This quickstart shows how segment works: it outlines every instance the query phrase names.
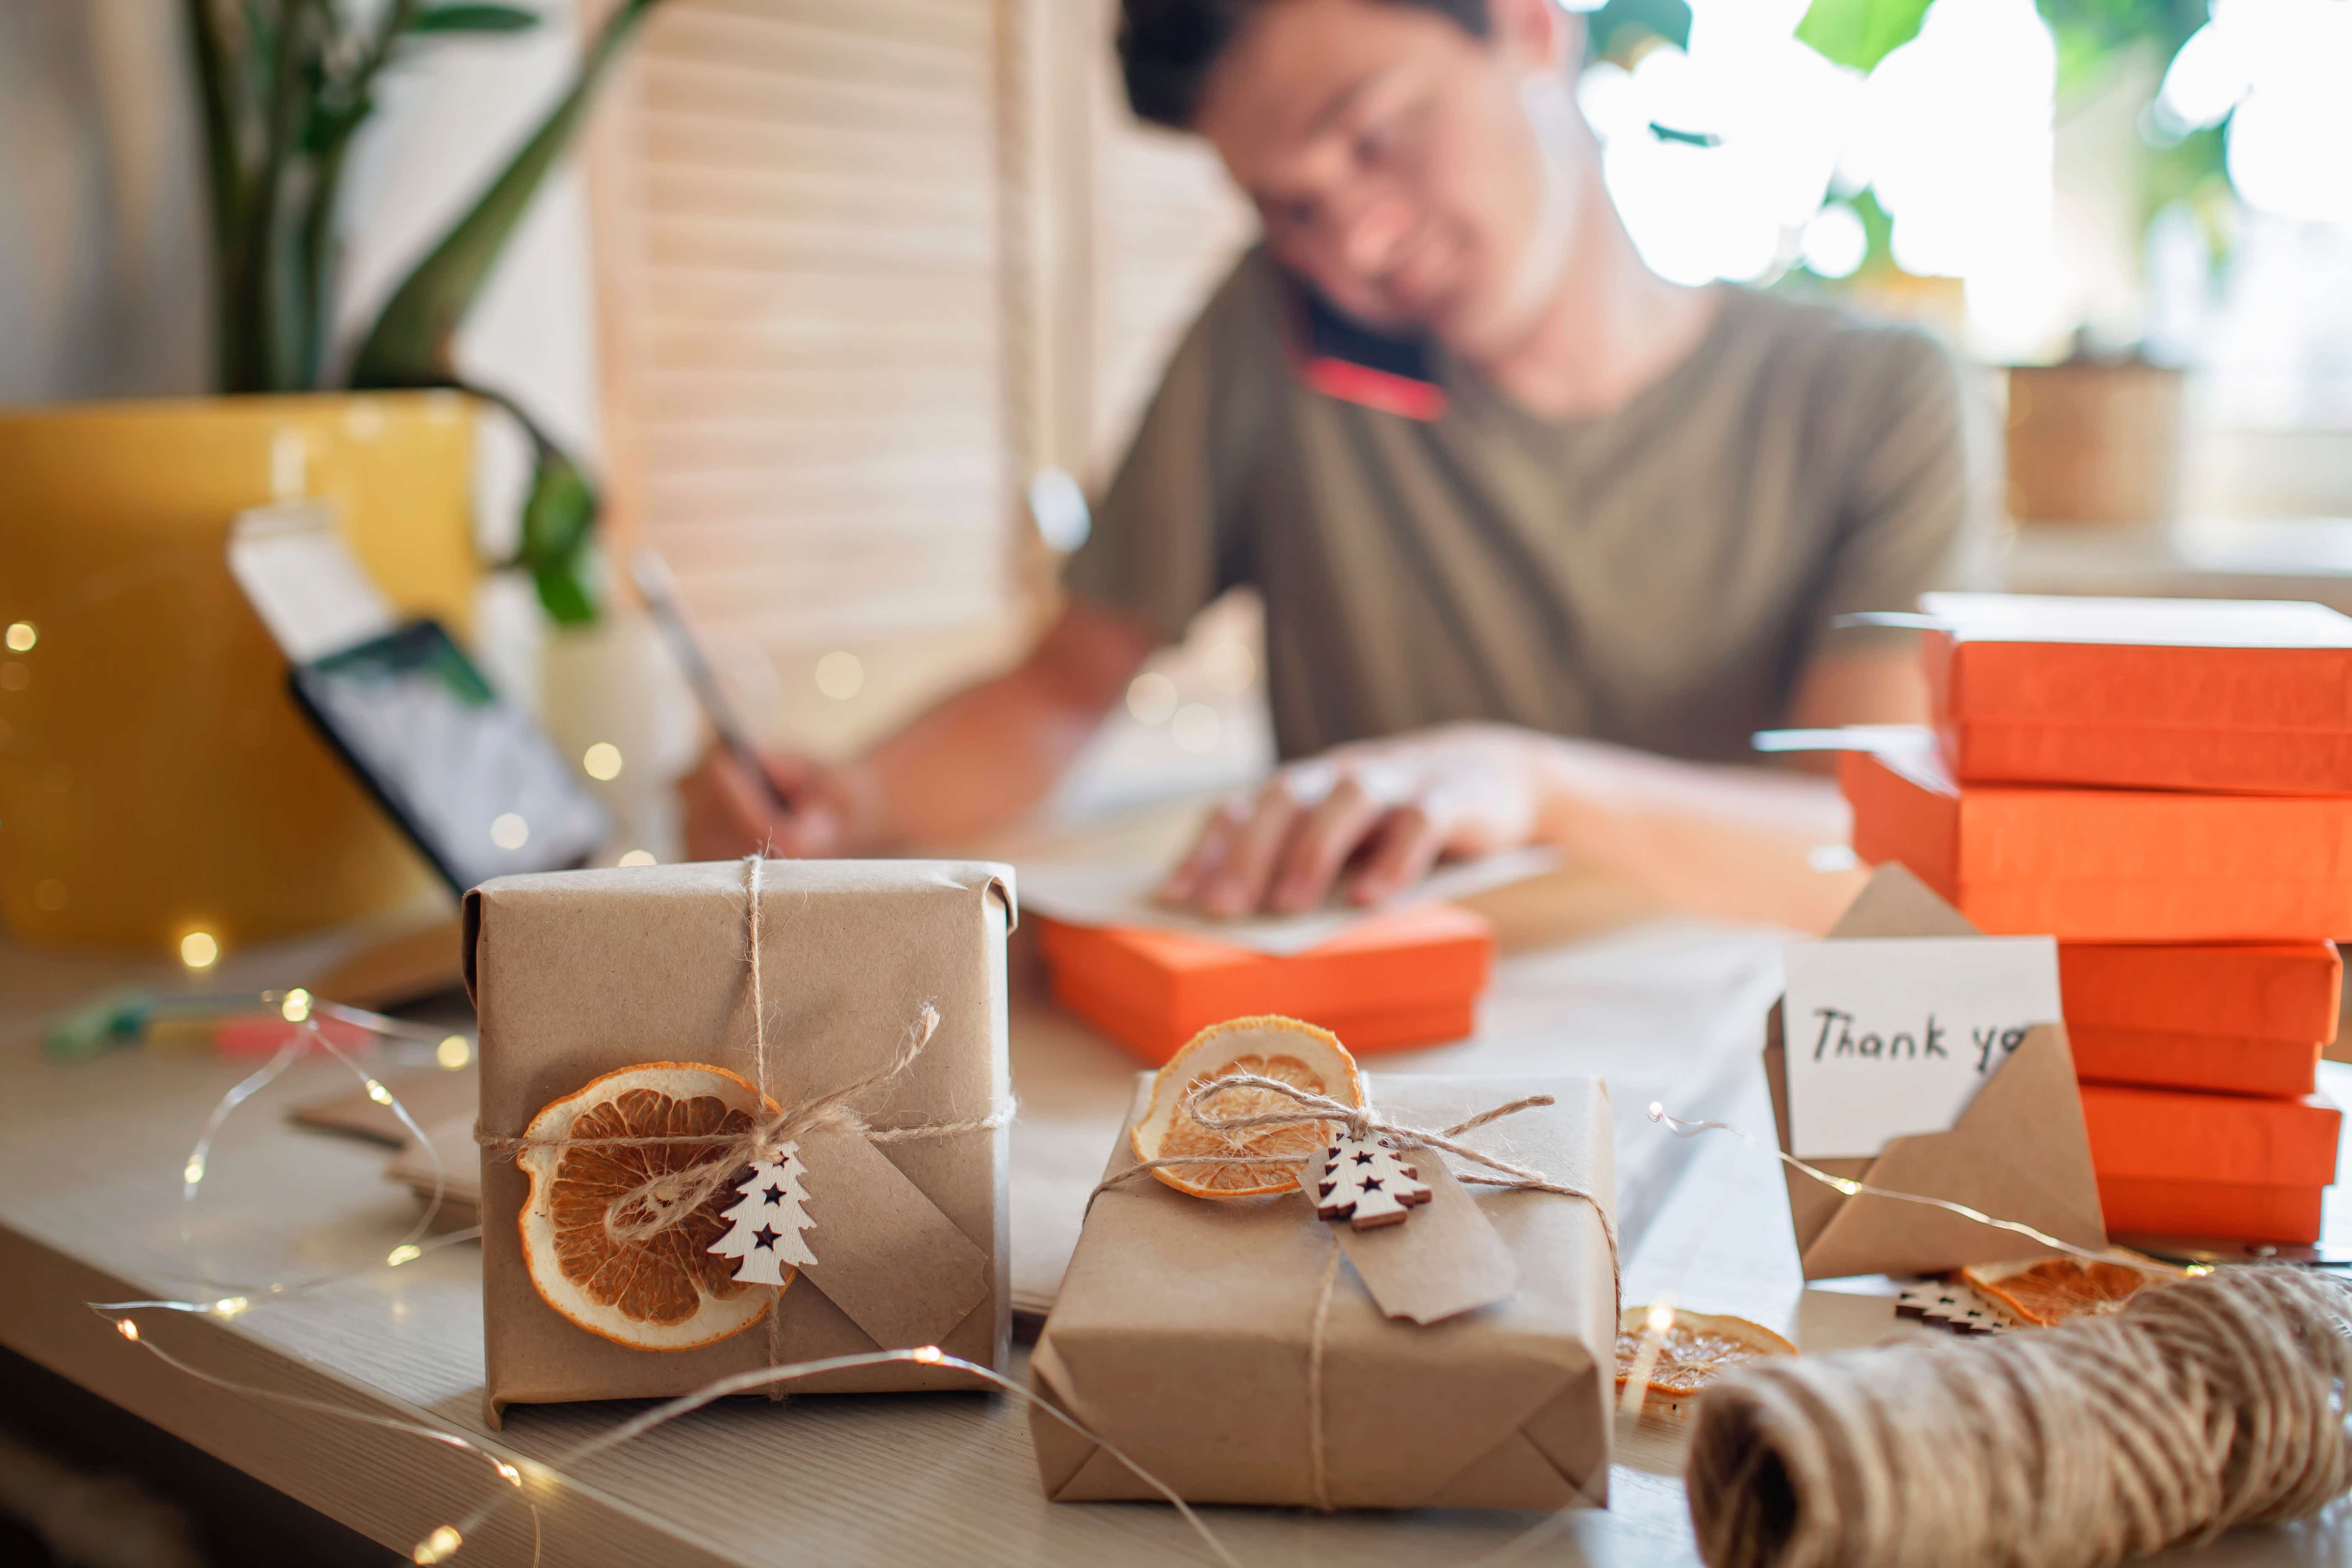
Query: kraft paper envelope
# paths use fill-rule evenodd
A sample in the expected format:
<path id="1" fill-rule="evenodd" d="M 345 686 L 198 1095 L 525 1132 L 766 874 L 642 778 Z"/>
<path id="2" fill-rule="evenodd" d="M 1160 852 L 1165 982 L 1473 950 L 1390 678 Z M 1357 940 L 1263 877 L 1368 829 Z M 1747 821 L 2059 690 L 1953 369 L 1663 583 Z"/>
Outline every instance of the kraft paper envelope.
<path id="1" fill-rule="evenodd" d="M 1301 1193 L 1223 1201 L 1191 1197 L 1147 1176 L 1105 1191 L 1093 1202 L 1062 1289 L 1031 1361 L 1034 1391 L 1194 1502 L 1314 1505 L 1311 1454 L 1318 1302 L 1335 1237 Z M 1573 1197 L 1486 1188 L 1475 1199 L 1518 1268 L 1510 1299 L 1423 1326 L 1382 1313 L 1350 1263 L 1339 1268 L 1321 1331 L 1320 1399 L 1328 1502 L 1338 1508 L 1558 1508 L 1606 1501 L 1617 1302 L 1605 1233 L 1594 1205 Z M 1369 1091 L 1384 1114 L 1405 1126 L 1441 1128 L 1525 1094 L 1550 1093 L 1556 1100 L 1469 1133 L 1473 1145 L 1614 1202 L 1606 1089 L 1591 1079 L 1381 1076 Z M 1094 1442 L 1038 1410 L 1030 1422 L 1045 1492 L 1056 1502 L 1156 1499 L 1160 1495 Z M 1136 1163 L 1123 1127 L 1108 1168 L 1114 1174 Z"/>
<path id="2" fill-rule="evenodd" d="M 2078 1247 L 2104 1248 L 2106 1239 L 2072 1058 L 2063 1024 L 2034 1027 L 1947 1131 L 1894 1139 L 1874 1158 L 1807 1160 L 1831 1174 L 1887 1189 L 1956 1202 L 1998 1218 L 2021 1222 Z M 1864 1194 L 1850 1197 L 1793 1169 L 1784 1169 L 1803 1275 L 1808 1279 L 1863 1274 L 1914 1275 L 2056 1254 L 2031 1238 L 1932 1206 Z M 1828 939 L 1969 937 L 1983 934 L 1899 863 L 1879 868 Z M 1777 1003 L 1770 1015 L 1764 1060 L 1780 1146 L 1801 1159 L 1805 1152 L 1791 1149 L 1782 1010 Z"/>
<path id="3" fill-rule="evenodd" d="M 480 1015 L 480 1118 L 488 1133 L 517 1137 L 541 1108 L 610 1071 L 649 1061 L 704 1062 L 751 1078 L 754 1071 L 742 867 L 735 862 L 589 870 L 499 879 L 472 890 L 465 903 L 467 976 Z M 771 1094 L 791 1105 L 866 1076 L 889 1063 L 927 1000 L 941 1018 L 929 1047 L 904 1073 L 862 1096 L 856 1109 L 878 1126 L 979 1120 L 1010 1098 L 1004 942 L 1013 916 L 1011 868 L 978 862 L 771 861 L 763 868 L 761 950 Z M 856 1147 L 857 1177 L 825 1193 L 817 1137 L 806 1148 L 820 1264 L 777 1296 L 780 1351 L 791 1361 L 870 1351 L 907 1335 L 984 1366 L 1003 1369 L 1009 1360 L 1008 1129 Z M 579 1328 L 543 1302 L 529 1279 L 516 1223 L 530 1184 L 509 1152 L 484 1149 L 480 1163 L 488 1409 L 494 1428 L 507 1404 L 675 1395 L 769 1363 L 768 1333 L 757 1327 L 698 1349 L 665 1352 L 625 1346 Z M 974 1386 L 971 1374 L 918 1363 L 897 1363 L 800 1380 L 793 1393 L 897 1391 Z M 873 1222 L 881 1189 L 911 1184 L 922 1206 L 913 1221 Z"/>

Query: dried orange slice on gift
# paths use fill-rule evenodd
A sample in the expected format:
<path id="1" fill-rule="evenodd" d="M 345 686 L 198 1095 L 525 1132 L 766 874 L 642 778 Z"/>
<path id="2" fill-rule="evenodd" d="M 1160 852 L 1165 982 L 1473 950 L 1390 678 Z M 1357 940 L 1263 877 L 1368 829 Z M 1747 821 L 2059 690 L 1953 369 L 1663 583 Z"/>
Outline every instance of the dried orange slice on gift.
<path id="1" fill-rule="evenodd" d="M 2162 1282 L 2159 1275 L 2125 1263 L 2061 1258 L 2003 1265 L 1970 1266 L 1959 1270 L 1959 1278 L 1973 1289 L 2000 1303 L 2027 1322 L 2048 1327 L 2074 1317 L 2104 1315 L 2114 1311 L 2143 1289 Z"/>
<path id="2" fill-rule="evenodd" d="M 1622 1312 L 1615 1349 L 1617 1387 L 1621 1394 L 1649 1343 L 1657 1342 L 1657 1352 L 1645 1379 L 1646 1394 L 1664 1402 L 1670 1409 L 1692 1399 L 1728 1371 L 1762 1357 L 1796 1355 L 1796 1347 L 1778 1333 L 1744 1319 L 1676 1310 L 1663 1334 L 1654 1334 L 1649 1328 L 1650 1307 L 1633 1307 Z"/>
<path id="3" fill-rule="evenodd" d="M 1297 1187 L 1295 1166 L 1314 1158 L 1334 1131 L 1328 1121 L 1224 1134 L 1199 1126 L 1181 1108 L 1185 1094 L 1195 1085 L 1240 1072 L 1272 1079 L 1354 1107 L 1363 1104 L 1363 1088 L 1355 1061 L 1333 1033 L 1295 1019 L 1268 1016 L 1239 1018 L 1212 1026 L 1195 1036 L 1156 1076 L 1146 1110 L 1131 1130 L 1130 1143 L 1139 1161 L 1197 1155 L 1210 1158 L 1264 1157 L 1289 1162 L 1287 1165 L 1202 1164 L 1158 1168 L 1150 1174 L 1181 1192 L 1202 1197 L 1244 1197 L 1285 1192 Z M 1202 1107 L 1204 1115 L 1230 1118 L 1301 1110 L 1297 1102 L 1273 1090 L 1237 1089 L 1220 1093 Z"/>
<path id="4" fill-rule="evenodd" d="M 680 1224 L 640 1242 L 613 1237 L 605 1221 L 611 1205 L 646 1180 L 702 1163 L 712 1152 L 695 1143 L 618 1148 L 590 1143 L 568 1148 L 525 1148 L 516 1156 L 531 1186 L 519 1220 L 524 1259 L 532 1286 L 548 1305 L 581 1328 L 627 1346 L 657 1351 L 688 1350 L 725 1339 L 758 1322 L 774 1301 L 775 1289 L 736 1282 L 737 1260 L 707 1250 L 730 1228 L 719 1213 L 738 1200 L 731 1183 L 725 1183 Z M 541 1110 L 524 1134 L 533 1140 L 731 1135 L 750 1131 L 762 1107 L 771 1116 L 779 1109 L 750 1082 L 727 1070 L 699 1064 L 654 1063 L 610 1072 Z"/>

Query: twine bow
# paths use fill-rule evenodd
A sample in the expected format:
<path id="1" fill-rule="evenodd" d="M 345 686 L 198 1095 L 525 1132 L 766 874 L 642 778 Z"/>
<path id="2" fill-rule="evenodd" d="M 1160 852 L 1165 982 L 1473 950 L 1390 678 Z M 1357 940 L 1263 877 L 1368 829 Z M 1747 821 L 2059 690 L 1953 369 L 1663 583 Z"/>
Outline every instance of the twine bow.
<path id="1" fill-rule="evenodd" d="M 1618 1239 L 1612 1216 L 1591 1191 L 1555 1180 L 1458 1142 L 1462 1135 L 1519 1112 L 1556 1103 L 1551 1095 L 1537 1094 L 1508 1101 L 1436 1131 L 1386 1120 L 1370 1105 L 1352 1105 L 1287 1082 L 1253 1073 L 1236 1072 L 1195 1083 L 1179 1102 L 1178 1110 L 1195 1125 L 1229 1139 L 1253 1130 L 1318 1126 L 1337 1121 L 1354 1140 L 1386 1136 L 1401 1149 L 1423 1147 L 1443 1151 L 1486 1169 L 1453 1173 L 1462 1184 L 1554 1194 L 1591 1203 L 1601 1223 L 1615 1275 L 1619 1270 Z M 1296 1153 L 1171 1156 L 1142 1161 L 1103 1180 L 1089 1199 L 1147 1173 L 1171 1167 L 1224 1166 L 1291 1169 L 1304 1189 L 1308 1184 L 1315 1152 Z M 1208 1114 L 1203 1103 L 1216 1096 L 1239 1089 L 1263 1090 L 1288 1099 L 1298 1108 L 1223 1117 Z"/>
<path id="2" fill-rule="evenodd" d="M 1012 1121 L 1013 1107 L 1001 1104 L 989 1116 L 964 1121 L 877 1128 L 867 1123 L 851 1103 L 865 1092 L 894 1080 L 916 1062 L 942 1022 L 935 1005 L 927 999 L 891 1062 L 873 1073 L 761 1120 L 742 1131 L 698 1134 L 625 1136 L 503 1137 L 475 1130 L 478 1145 L 500 1151 L 694 1147 L 713 1151 L 709 1159 L 646 1179 L 609 1203 L 605 1215 L 606 1231 L 615 1241 L 641 1245 L 683 1223 L 745 1166 L 774 1158 L 783 1145 L 819 1131 L 843 1131 L 876 1144 L 939 1138 L 1000 1128 Z M 745 860 L 746 920 L 756 1082 L 763 1099 L 767 1091 L 767 1037 L 761 942 L 761 857 Z"/>

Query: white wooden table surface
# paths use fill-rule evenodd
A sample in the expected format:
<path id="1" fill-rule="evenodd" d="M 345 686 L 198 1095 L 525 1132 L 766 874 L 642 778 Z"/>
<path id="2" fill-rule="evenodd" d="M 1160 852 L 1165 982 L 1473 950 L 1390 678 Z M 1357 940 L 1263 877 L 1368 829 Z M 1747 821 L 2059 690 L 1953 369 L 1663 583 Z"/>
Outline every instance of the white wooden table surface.
<path id="1" fill-rule="evenodd" d="M 728 1402 L 560 1475 L 540 1463 L 634 1413 L 622 1405 L 524 1408 L 493 1441 L 483 1426 L 478 1252 L 461 1245 L 223 1320 L 147 1313 L 142 1330 L 155 1343 L 215 1376 L 465 1435 L 524 1468 L 549 1563 L 1194 1563 L 1211 1560 L 1171 1509 L 1142 1504 L 1051 1505 L 1041 1499 L 1020 1404 L 974 1395 Z M 121 963 L 0 948 L 0 1342 L 378 1541 L 402 1550 L 494 1492 L 479 1460 L 425 1439 L 222 1393 L 128 1344 L 85 1300 L 208 1294 L 192 1267 L 247 1282 L 299 1278 L 379 1258 L 414 1220 L 413 1199 L 383 1180 L 382 1148 L 289 1127 L 282 1110 L 347 1083 L 329 1063 L 305 1066 L 245 1109 L 215 1150 L 188 1250 L 180 1241 L 179 1168 L 212 1103 L 250 1065 L 131 1050 L 73 1065 L 40 1058 L 37 1020 L 130 974 Z M 1760 933 L 1654 922 L 1597 940 L 1506 958 L 1473 1041 L 1376 1061 L 1385 1070 L 1505 1071 L 1541 1065 L 1605 1075 L 1616 1099 L 1630 1303 L 1669 1290 L 1687 1307 L 1731 1311 L 1789 1330 L 1806 1349 L 1864 1342 L 1898 1331 L 1885 1296 L 1802 1289 L 1788 1235 L 1785 1194 L 1770 1163 L 1726 1137 L 1673 1141 L 1642 1117 L 1646 1101 L 1769 1128 L 1754 1053 L 1776 970 L 1775 943 Z M 1320 1517 L 1286 1510 L 1204 1510 L 1215 1533 L 1245 1564 L 1695 1563 L 1682 1489 L 1668 1466 L 1630 1455 L 1612 1470 L 1610 1509 L 1554 1516 L 1457 1513 Z M 1134 1064 L 1033 998 L 1014 1012 L 1016 1225 L 1031 1268 L 1074 1230 L 1069 1174 L 1089 1184 L 1107 1152 Z M 2352 1552 L 2338 1522 L 2235 1536 L 2200 1556 L 2210 1563 L 2343 1563 Z M 467 1542 L 458 1563 L 526 1563 L 533 1552 L 530 1514 L 510 1505 Z M 261 988 L 312 955 L 293 949 L 231 957 L 215 984 Z"/>

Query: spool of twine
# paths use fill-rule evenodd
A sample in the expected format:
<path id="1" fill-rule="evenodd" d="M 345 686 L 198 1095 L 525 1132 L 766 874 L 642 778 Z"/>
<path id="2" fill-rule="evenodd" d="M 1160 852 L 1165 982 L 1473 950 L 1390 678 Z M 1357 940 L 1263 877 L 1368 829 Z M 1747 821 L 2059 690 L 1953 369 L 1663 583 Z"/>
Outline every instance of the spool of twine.
<path id="1" fill-rule="evenodd" d="M 2352 1391 L 2352 1289 L 2315 1271 L 2268 1266 L 2233 1269 L 2144 1292 L 2116 1315 L 1979 1342 L 1919 1342 L 1749 1364 L 1708 1391 L 1696 1417 L 1685 1479 L 1700 1552 L 1712 1568 L 1943 1568 L 1979 1564 L 2085 1568 L 2212 1537 L 2235 1525 L 2280 1521 L 2315 1513 L 2352 1488 L 2346 1399 Z"/>

